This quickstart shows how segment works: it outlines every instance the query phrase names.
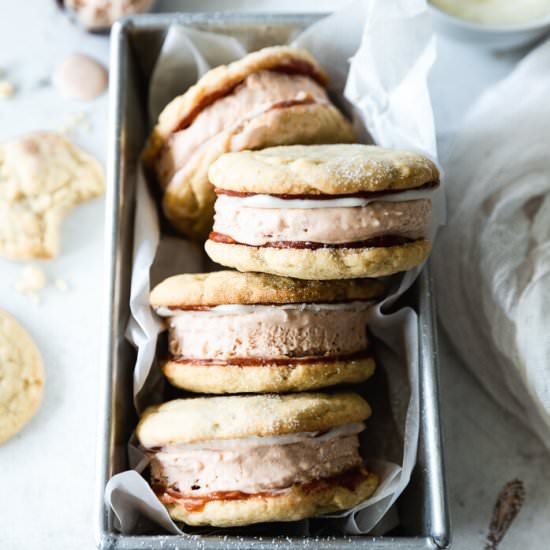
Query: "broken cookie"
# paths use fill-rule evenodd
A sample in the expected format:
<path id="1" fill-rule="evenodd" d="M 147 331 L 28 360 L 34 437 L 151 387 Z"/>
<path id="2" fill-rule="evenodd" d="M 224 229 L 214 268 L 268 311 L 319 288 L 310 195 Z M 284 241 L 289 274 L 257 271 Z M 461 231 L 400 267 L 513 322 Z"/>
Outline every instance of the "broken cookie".
<path id="1" fill-rule="evenodd" d="M 100 195 L 104 189 L 104 177 L 99 163 L 91 156 L 85 153 L 59 133 L 42 132 L 27 135 L 7 143 L 0 145 L 0 254 L 10 259 L 18 260 L 55 257 L 59 251 L 60 227 L 65 214 L 75 205 Z"/>

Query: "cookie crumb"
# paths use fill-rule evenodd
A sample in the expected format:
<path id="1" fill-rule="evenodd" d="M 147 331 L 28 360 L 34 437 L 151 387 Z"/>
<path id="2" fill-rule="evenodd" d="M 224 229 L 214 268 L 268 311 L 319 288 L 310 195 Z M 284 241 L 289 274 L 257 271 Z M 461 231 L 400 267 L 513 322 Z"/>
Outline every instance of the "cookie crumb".
<path id="1" fill-rule="evenodd" d="M 6 80 L 0 80 L 0 98 L 8 98 L 12 97 L 15 93 L 15 86 L 10 82 Z"/>
<path id="2" fill-rule="evenodd" d="M 88 117 L 88 113 L 83 111 L 77 111 L 79 112 L 68 113 L 65 117 L 63 125 L 60 131 L 66 135 L 70 134 L 75 133 L 81 130 L 86 133 L 89 133 L 91 129 L 91 125 Z"/>
<path id="3" fill-rule="evenodd" d="M 34 265 L 29 265 L 24 267 L 21 273 L 21 278 L 15 283 L 15 290 L 21 294 L 29 297 L 34 302 L 38 304 L 39 300 L 38 292 L 44 288 L 46 284 L 46 275 L 42 269 Z"/>
<path id="4" fill-rule="evenodd" d="M 54 282 L 56 288 L 61 291 L 65 292 L 69 291 L 69 286 L 65 280 L 60 278 L 56 278 Z"/>

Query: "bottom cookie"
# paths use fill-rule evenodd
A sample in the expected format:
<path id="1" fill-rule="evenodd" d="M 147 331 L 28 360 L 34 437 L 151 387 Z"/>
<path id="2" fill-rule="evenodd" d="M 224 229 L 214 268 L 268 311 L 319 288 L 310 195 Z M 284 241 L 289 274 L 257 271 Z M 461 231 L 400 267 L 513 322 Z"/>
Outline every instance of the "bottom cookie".
<path id="1" fill-rule="evenodd" d="M 174 520 L 195 526 L 208 525 L 220 527 L 242 526 L 257 523 L 285 521 L 294 521 L 351 508 L 361 503 L 374 493 L 378 485 L 378 476 L 361 468 L 327 480 L 320 480 L 302 485 L 294 485 L 290 489 L 277 493 L 264 493 L 257 495 L 247 495 L 240 493 L 214 495 L 211 499 L 186 499 L 172 491 L 161 491 L 157 490 L 157 494 Z"/>
<path id="2" fill-rule="evenodd" d="M 357 383 L 367 380 L 374 373 L 375 363 L 373 357 L 362 357 L 354 359 L 310 362 L 296 362 L 288 364 L 243 365 L 229 364 L 224 365 L 214 364 L 204 364 L 188 361 L 168 360 L 162 367 L 163 373 L 174 386 L 193 392 L 218 394 L 233 393 L 252 393 L 304 391 L 342 384 Z"/>
<path id="3" fill-rule="evenodd" d="M 361 248 L 321 248 L 317 249 L 295 248 L 258 247 L 245 245 L 219 242 L 209 239 L 205 244 L 206 251 L 212 260 L 222 265 L 235 268 L 240 271 L 261 272 L 303 279 L 324 280 L 370 277 L 381 277 L 409 270 L 423 263 L 429 255 L 431 244 L 427 239 L 394 246 Z"/>

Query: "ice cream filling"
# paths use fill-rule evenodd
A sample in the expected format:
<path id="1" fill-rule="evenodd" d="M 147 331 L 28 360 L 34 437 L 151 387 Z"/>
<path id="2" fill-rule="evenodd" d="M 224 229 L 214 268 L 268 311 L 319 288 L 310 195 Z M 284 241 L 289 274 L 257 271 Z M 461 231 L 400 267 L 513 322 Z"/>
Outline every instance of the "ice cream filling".
<path id="1" fill-rule="evenodd" d="M 351 302 L 338 304 L 291 304 L 284 306 L 272 305 L 234 306 L 222 306 L 204 311 L 182 310 L 156 310 L 161 313 L 172 313 L 168 319 L 169 333 L 169 352 L 177 358 L 222 360 L 228 362 L 242 358 L 274 359 L 319 357 L 324 358 L 352 355 L 367 349 L 368 343 L 366 328 L 369 302 Z"/>
<path id="2" fill-rule="evenodd" d="M 153 453 L 150 464 L 152 484 L 171 488 L 185 496 L 206 496 L 213 493 L 235 491 L 251 494 L 286 490 L 295 484 L 303 484 L 337 475 L 361 465 L 363 461 L 359 453 L 358 433 L 365 427 L 361 422 L 341 427 L 319 436 L 308 434 L 292 434 L 296 439 L 288 441 L 288 436 L 268 437 L 269 443 L 255 444 L 255 440 L 264 438 L 248 438 L 241 440 L 233 440 L 233 445 L 221 445 L 215 442 L 198 445 L 183 445 L 164 447 Z M 252 439 L 252 444 L 247 440 Z"/>
<path id="3" fill-rule="evenodd" d="M 274 108 L 284 107 L 286 103 L 330 103 L 324 88 L 308 75 L 290 74 L 274 71 L 260 71 L 250 75 L 231 93 L 219 99 L 201 111 L 189 126 L 172 134 L 160 152 L 157 168 L 161 181 L 168 182 L 174 173 L 205 143 L 226 129 L 244 124 L 248 121 Z"/>
<path id="4" fill-rule="evenodd" d="M 403 200 L 407 194 L 402 192 L 400 201 L 395 196 L 373 200 L 353 197 L 330 200 L 309 200 L 270 198 L 266 196 L 237 197 L 222 195 L 218 196 L 215 206 L 214 232 L 231 238 L 236 242 L 252 246 L 260 246 L 282 242 L 308 242 L 332 245 L 365 241 L 387 236 L 398 237 L 415 240 L 426 237 L 431 222 L 432 208 L 431 199 L 408 197 L 415 200 Z"/>

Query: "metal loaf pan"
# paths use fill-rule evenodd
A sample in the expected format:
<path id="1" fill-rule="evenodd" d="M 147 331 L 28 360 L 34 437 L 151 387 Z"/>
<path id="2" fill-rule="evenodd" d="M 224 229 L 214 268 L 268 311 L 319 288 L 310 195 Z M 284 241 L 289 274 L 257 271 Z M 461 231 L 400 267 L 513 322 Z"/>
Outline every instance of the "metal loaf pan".
<path id="1" fill-rule="evenodd" d="M 417 464 L 410 483 L 398 502 L 401 526 L 388 536 L 374 536 L 308 538 L 267 536 L 257 537 L 144 535 L 125 536 L 114 530 L 112 512 L 105 507 L 103 498 L 106 482 L 111 476 L 128 468 L 127 442 L 137 421 L 132 400 L 132 371 L 136 352 L 125 339 L 125 330 L 129 315 L 129 301 L 136 186 L 136 163 L 149 131 L 146 114 L 148 84 L 154 63 L 169 26 L 178 23 L 199 29 L 233 35 L 242 40 L 249 50 L 287 42 L 322 15 L 206 14 L 135 15 L 114 25 L 112 34 L 111 57 L 110 119 L 108 142 L 108 178 L 106 236 L 106 297 L 98 443 L 97 490 L 95 497 L 96 545 L 103 549 L 242 549 L 293 548 L 297 547 L 322 549 L 437 549 L 449 546 L 449 521 L 446 501 L 439 412 L 436 339 L 429 271 L 425 269 L 408 296 L 408 302 L 419 312 L 421 401 L 420 436 Z"/>

